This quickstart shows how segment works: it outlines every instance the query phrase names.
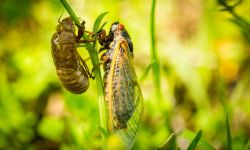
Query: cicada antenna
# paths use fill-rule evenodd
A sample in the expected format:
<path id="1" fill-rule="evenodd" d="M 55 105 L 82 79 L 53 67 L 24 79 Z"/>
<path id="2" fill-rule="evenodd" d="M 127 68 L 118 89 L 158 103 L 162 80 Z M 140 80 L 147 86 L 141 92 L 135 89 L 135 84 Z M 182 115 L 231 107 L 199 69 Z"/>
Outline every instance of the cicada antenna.
<path id="1" fill-rule="evenodd" d="M 60 20 L 64 12 L 64 10 L 63 10 L 59 18 L 58 19 L 58 23 L 60 23 Z"/>

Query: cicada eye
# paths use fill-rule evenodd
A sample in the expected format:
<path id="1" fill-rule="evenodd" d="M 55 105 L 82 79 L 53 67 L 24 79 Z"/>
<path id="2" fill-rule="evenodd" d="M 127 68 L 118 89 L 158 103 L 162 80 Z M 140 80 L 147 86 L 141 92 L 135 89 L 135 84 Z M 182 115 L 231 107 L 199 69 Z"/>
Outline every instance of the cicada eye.
<path id="1" fill-rule="evenodd" d="M 122 24 L 118 24 L 118 28 L 117 26 L 118 30 L 124 30 L 124 25 Z"/>
<path id="2" fill-rule="evenodd" d="M 117 24 L 113 24 L 111 27 L 111 31 L 114 32 L 115 32 L 117 28 Z"/>

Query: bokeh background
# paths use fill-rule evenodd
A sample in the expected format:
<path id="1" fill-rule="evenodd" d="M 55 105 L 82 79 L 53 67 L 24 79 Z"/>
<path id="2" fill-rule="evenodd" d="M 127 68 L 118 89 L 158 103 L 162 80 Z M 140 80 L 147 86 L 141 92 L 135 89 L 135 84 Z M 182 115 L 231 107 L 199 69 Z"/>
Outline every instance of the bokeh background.
<path id="1" fill-rule="evenodd" d="M 144 113 L 141 127 L 138 134 L 134 149 L 155 149 L 159 147 L 164 148 L 167 138 L 174 132 L 176 136 L 176 144 L 182 149 L 186 149 L 191 140 L 198 131 L 202 129 L 202 141 L 215 148 L 223 150 L 228 148 L 226 116 L 228 117 L 233 149 L 248 149 L 250 144 L 250 71 L 249 67 L 250 59 L 250 0 L 240 0 L 239 4 L 232 9 L 225 9 L 225 4 L 232 5 L 236 4 L 239 0 L 211 0 L 207 1 L 199 0 L 157 0 L 156 7 L 156 45 L 160 67 L 160 87 L 156 87 L 153 81 L 152 68 L 145 74 L 151 63 L 150 18 L 151 0 L 70 0 L 69 3 L 79 17 L 86 22 L 86 29 L 91 31 L 96 17 L 103 12 L 110 12 L 103 20 L 108 22 L 105 27 L 108 31 L 111 23 L 118 20 L 126 26 L 134 44 L 134 59 L 136 71 L 144 97 Z M 80 149 L 101 149 L 101 132 L 99 126 L 99 117 L 98 98 L 95 80 L 90 79 L 90 86 L 87 92 L 78 96 L 68 92 L 63 88 L 56 74 L 51 54 L 50 41 L 51 37 L 54 32 L 63 8 L 59 0 L 0 0 L 0 149 L 10 150 L 27 149 L 50 150 L 59 149 L 63 150 Z M 116 139 L 108 138 L 108 145 L 116 147 Z M 78 50 L 85 59 L 89 57 L 85 49 Z M 156 94 L 155 89 L 160 89 L 161 95 Z M 65 10 L 62 17 L 68 16 Z M 197 149 L 204 149 L 199 144 Z"/>

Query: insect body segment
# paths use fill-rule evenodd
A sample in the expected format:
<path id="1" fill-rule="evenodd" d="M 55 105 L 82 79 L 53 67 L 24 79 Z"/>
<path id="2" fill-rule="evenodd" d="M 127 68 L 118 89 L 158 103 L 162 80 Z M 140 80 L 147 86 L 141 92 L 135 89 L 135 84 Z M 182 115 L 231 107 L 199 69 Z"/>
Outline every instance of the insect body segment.
<path id="1" fill-rule="evenodd" d="M 131 40 L 127 32 L 122 24 L 116 22 L 112 24 L 109 34 L 113 34 L 113 38 L 111 42 L 105 43 L 109 45 L 108 51 L 101 57 L 107 58 L 104 64 L 104 69 L 105 73 L 104 77 L 105 97 L 108 105 L 109 113 L 109 125 L 110 131 L 119 135 L 123 138 L 128 148 L 132 147 L 135 140 L 135 137 L 140 124 L 142 112 L 143 110 L 142 95 L 134 69 L 133 64 L 133 48 Z"/>
<path id="2" fill-rule="evenodd" d="M 87 90 L 88 86 L 89 86 L 89 82 L 88 77 L 92 77 L 86 64 L 82 59 L 77 50 L 78 43 L 82 35 L 80 35 L 76 36 L 75 32 L 75 28 L 73 24 L 73 22 L 69 16 L 61 21 L 57 27 L 57 30 L 52 37 L 51 41 L 52 49 L 52 55 L 56 70 L 57 75 L 65 88 L 69 91 L 73 93 L 78 94 L 82 93 Z M 85 28 L 78 28 L 78 33 L 84 32 L 83 29 Z"/>

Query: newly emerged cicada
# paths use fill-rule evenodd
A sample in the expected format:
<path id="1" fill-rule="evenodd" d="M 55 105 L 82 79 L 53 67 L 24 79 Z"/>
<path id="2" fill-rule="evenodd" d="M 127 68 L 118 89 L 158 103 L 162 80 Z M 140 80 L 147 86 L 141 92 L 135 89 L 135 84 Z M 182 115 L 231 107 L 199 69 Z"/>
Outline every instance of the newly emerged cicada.
<path id="1" fill-rule="evenodd" d="M 87 90 L 87 89 L 89 85 L 89 80 L 88 78 L 92 77 L 86 64 L 81 57 L 77 50 L 77 48 L 79 44 L 80 43 L 87 42 L 83 40 L 80 40 L 82 36 L 85 31 L 84 25 L 84 21 L 81 26 L 77 26 L 78 31 L 78 35 L 76 35 L 75 30 L 75 26 L 71 18 L 69 17 L 68 17 L 59 22 L 56 31 L 53 35 L 51 41 L 52 51 L 52 55 L 57 75 L 65 88 L 69 91 L 73 93 L 78 94 L 82 93 Z"/>
<path id="2" fill-rule="evenodd" d="M 143 99 L 141 91 L 134 68 L 133 63 L 133 46 L 129 35 L 124 26 L 118 22 L 112 23 L 112 25 L 108 36 L 105 36 L 105 31 L 101 31 L 98 38 L 99 42 L 103 47 L 101 49 L 108 49 L 102 56 L 102 60 L 104 61 L 104 77 L 105 99 L 108 105 L 109 113 L 109 128 L 110 132 L 119 135 L 124 141 L 128 149 L 129 149 L 134 145 L 135 139 L 141 120 L 143 112 Z"/>

